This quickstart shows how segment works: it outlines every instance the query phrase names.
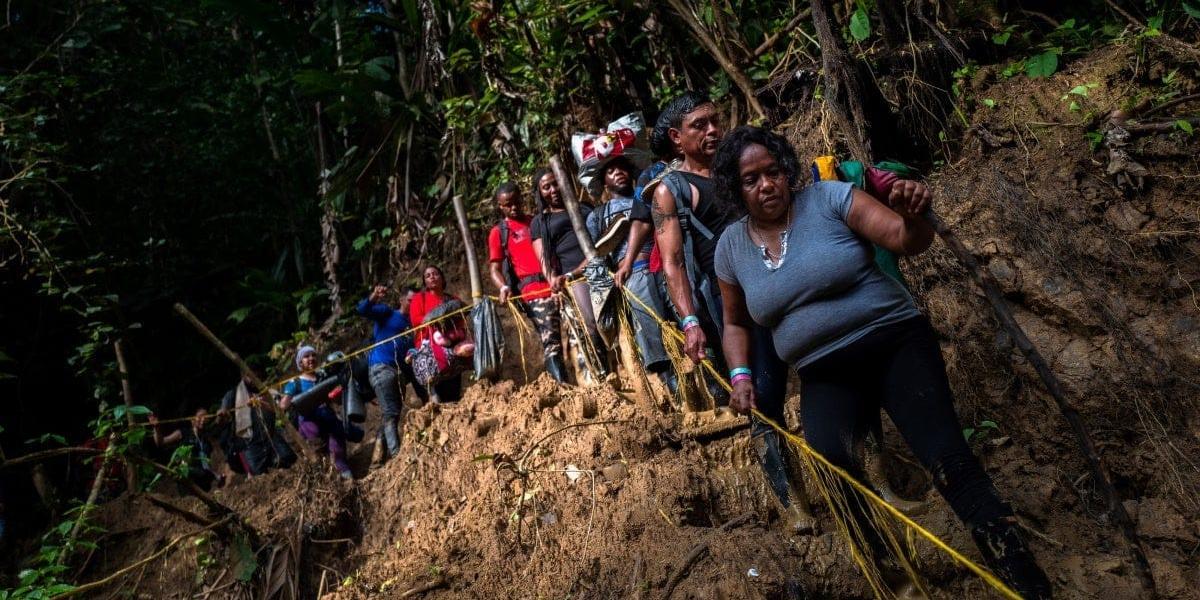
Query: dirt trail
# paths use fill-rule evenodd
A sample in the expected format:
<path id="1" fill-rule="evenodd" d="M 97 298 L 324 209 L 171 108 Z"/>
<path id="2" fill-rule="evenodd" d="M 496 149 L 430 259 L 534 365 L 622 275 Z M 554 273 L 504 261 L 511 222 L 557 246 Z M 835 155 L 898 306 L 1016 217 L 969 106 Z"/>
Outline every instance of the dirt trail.
<path id="1" fill-rule="evenodd" d="M 821 508 L 817 533 L 796 535 L 785 530 L 753 456 L 746 431 L 704 443 L 682 437 L 674 418 L 649 400 L 603 388 L 557 388 L 545 377 L 521 387 L 511 382 L 475 384 L 458 404 L 410 412 L 401 458 L 367 474 L 362 465 L 370 446 L 355 449 L 361 480 L 346 484 L 321 467 L 279 472 L 217 492 L 217 498 L 244 513 L 259 531 L 299 537 L 302 598 L 400 597 L 418 587 L 420 598 L 660 598 L 679 561 L 702 540 L 711 542 L 674 591 L 674 598 L 866 598 L 870 594 Z M 1162 598 L 1200 598 L 1197 449 L 1200 420 L 1195 372 L 1200 365 L 1200 250 L 1196 142 L 1181 133 L 1137 138 L 1132 152 L 1152 173 L 1145 191 L 1121 191 L 1105 173 L 1106 154 L 1090 147 L 1088 114 L 1103 115 L 1128 98 L 1160 93 L 1167 72 L 1119 47 L 1099 51 L 1046 80 L 1004 79 L 997 68 L 982 68 L 963 89 L 979 106 L 961 156 L 932 177 L 940 212 L 1000 281 L 1019 319 L 1078 403 L 1143 537 Z M 938 243 L 931 252 L 905 264 L 906 277 L 940 334 L 963 425 L 978 431 L 971 443 L 1030 531 L 1033 546 L 1062 598 L 1139 598 L 1123 542 L 1109 522 L 1077 448 L 1058 413 L 949 252 Z M 102 509 L 109 537 L 87 573 L 101 575 L 148 554 L 168 538 L 195 527 L 136 500 L 123 499 Z M 236 562 L 237 545 L 216 540 L 186 547 L 141 575 L 139 592 L 154 597 L 190 597 L 218 585 Z M 919 471 L 899 460 L 890 476 L 897 490 L 926 504 L 916 520 L 971 557 L 979 558 L 967 534 Z M 987 597 L 982 584 L 928 548 L 919 549 L 922 569 L 942 597 Z M 802 157 L 823 153 L 824 143 L 811 114 L 800 114 L 789 132 Z M 584 396 L 596 401 L 603 425 L 579 426 Z M 726 534 L 714 535 L 715 528 L 748 512 L 754 516 Z M 910 456 L 889 426 L 886 443 L 902 457 Z M 1196 84 L 1178 74 L 1171 85 L 1188 94 Z M 211 597 L 239 597 L 240 583 L 212 593 Z M 512 363 L 507 376 L 523 381 L 519 364 Z M 1088 95 L 1061 99 L 1082 84 Z M 530 351 L 530 370 L 540 373 L 540 360 Z"/>

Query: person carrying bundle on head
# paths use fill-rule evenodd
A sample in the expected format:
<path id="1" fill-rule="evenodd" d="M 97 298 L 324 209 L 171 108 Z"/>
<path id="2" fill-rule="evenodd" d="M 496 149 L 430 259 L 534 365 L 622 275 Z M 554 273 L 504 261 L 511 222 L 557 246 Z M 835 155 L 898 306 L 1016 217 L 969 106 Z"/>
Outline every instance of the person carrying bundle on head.
<path id="1" fill-rule="evenodd" d="M 666 315 L 665 301 L 662 296 L 660 277 L 649 270 L 649 261 L 653 240 L 653 229 L 648 205 L 634 196 L 635 177 L 650 161 L 650 153 L 643 148 L 644 126 L 640 113 L 632 113 L 610 124 L 606 130 L 598 134 L 577 133 L 573 136 L 572 147 L 579 170 L 579 181 L 593 198 L 607 200 L 588 214 L 586 225 L 599 255 L 608 257 L 613 270 L 614 283 L 634 295 L 638 301 L 630 303 L 636 340 L 643 365 L 647 371 L 657 374 L 672 394 L 676 392 L 677 380 L 663 343 L 660 322 Z"/>
<path id="2" fill-rule="evenodd" d="M 504 303 L 514 296 L 521 295 L 520 303 L 538 333 L 543 352 L 546 372 L 559 383 L 567 381 L 561 335 L 561 320 L 557 300 L 552 294 L 550 286 L 543 274 L 538 257 L 534 249 L 530 227 L 532 219 L 526 212 L 520 190 L 513 182 L 506 182 L 497 187 L 494 198 L 503 219 L 489 231 L 488 243 L 491 278 L 498 290 L 500 303 Z"/>

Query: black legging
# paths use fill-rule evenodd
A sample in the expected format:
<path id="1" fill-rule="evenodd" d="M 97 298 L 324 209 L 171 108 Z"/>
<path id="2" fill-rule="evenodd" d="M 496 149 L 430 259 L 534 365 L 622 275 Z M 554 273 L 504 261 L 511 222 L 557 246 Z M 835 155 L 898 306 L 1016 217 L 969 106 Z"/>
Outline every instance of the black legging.
<path id="1" fill-rule="evenodd" d="M 919 461 L 932 474 L 934 484 L 961 520 L 973 526 L 1012 515 L 1011 509 L 1001 501 L 995 487 L 964 440 L 935 334 L 925 317 L 921 316 L 883 327 L 799 370 L 801 385 L 801 416 L 805 438 L 813 449 L 860 480 L 865 481 L 856 448 L 877 422 L 880 408 L 885 409 Z"/>

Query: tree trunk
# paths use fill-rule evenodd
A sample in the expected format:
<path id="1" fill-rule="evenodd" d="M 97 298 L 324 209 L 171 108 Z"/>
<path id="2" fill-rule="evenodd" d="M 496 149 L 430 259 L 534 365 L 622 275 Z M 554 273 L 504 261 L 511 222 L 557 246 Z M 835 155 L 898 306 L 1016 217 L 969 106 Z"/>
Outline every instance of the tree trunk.
<path id="1" fill-rule="evenodd" d="M 328 289 L 331 313 L 321 329 L 327 329 L 342 316 L 341 290 L 337 272 L 341 260 L 340 245 L 337 233 L 337 212 L 328 195 L 329 187 L 328 168 L 321 114 L 321 105 L 318 101 L 315 107 L 317 116 L 316 125 L 320 179 L 319 195 L 322 208 L 322 216 L 320 222 L 322 237 L 321 255 L 323 263 L 322 268 Z"/>
<path id="2" fill-rule="evenodd" d="M 821 48 L 822 65 L 826 90 L 825 97 L 838 127 L 846 137 L 846 142 L 854 158 L 868 164 L 874 161 L 869 142 L 868 122 L 862 103 L 864 87 L 858 78 L 857 71 L 851 62 L 841 38 L 834 29 L 828 0 L 813 0 L 811 5 L 814 25 Z"/>
<path id="3" fill-rule="evenodd" d="M 905 43 L 908 37 L 904 22 L 904 11 L 903 2 L 899 0 L 877 0 L 877 4 L 881 27 L 881 36 L 889 50 L 896 49 Z"/>
<path id="4" fill-rule="evenodd" d="M 709 52 L 742 93 L 756 118 L 765 120 L 767 115 L 758 100 L 752 83 L 746 75 L 696 18 L 682 0 L 668 0 L 668 3 L 690 28 L 697 42 Z"/>

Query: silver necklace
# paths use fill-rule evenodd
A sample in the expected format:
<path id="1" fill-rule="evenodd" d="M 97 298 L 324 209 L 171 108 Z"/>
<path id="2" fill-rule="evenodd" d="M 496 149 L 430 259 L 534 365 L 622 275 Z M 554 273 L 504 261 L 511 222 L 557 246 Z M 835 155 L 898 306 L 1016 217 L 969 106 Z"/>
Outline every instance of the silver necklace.
<path id="1" fill-rule="evenodd" d="M 783 265 L 788 249 L 788 239 L 790 231 L 791 221 L 791 206 L 789 206 L 787 218 L 787 226 L 779 233 L 780 249 L 778 256 L 774 256 L 767 245 L 765 237 L 754 227 L 752 218 L 747 218 L 747 223 L 753 243 L 758 246 L 761 253 L 761 258 L 768 271 L 776 271 Z"/>

